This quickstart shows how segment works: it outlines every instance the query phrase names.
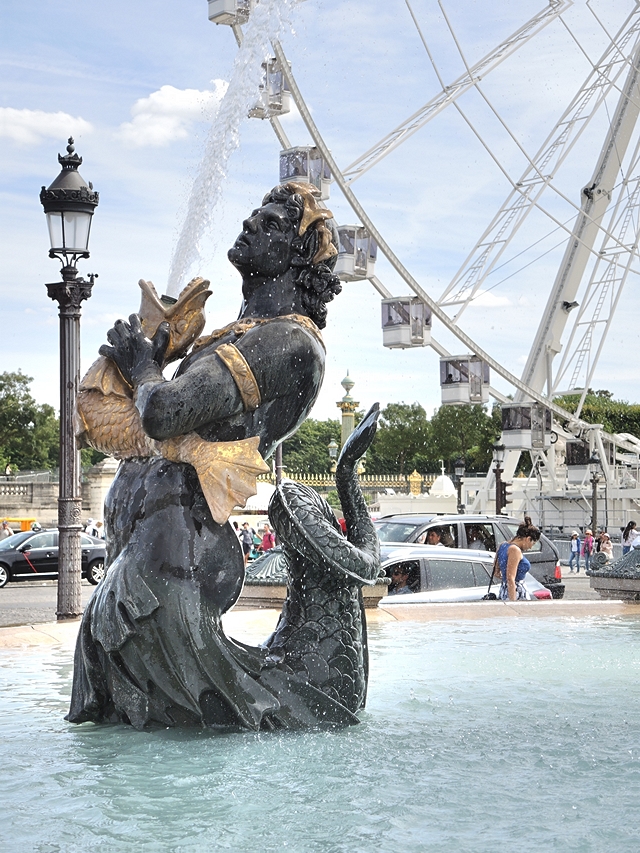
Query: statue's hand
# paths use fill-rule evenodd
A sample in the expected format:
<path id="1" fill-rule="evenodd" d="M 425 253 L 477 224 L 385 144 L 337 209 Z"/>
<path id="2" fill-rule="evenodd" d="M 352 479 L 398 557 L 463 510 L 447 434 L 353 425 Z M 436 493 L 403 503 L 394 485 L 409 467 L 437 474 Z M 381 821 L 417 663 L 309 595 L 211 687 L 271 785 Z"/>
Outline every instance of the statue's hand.
<path id="1" fill-rule="evenodd" d="M 136 313 L 129 316 L 129 324 L 119 319 L 107 334 L 107 338 L 111 346 L 104 345 L 100 347 L 100 354 L 114 361 L 125 379 L 132 387 L 136 387 L 146 381 L 162 378 L 161 369 L 164 357 L 169 341 L 169 324 L 165 322 L 160 324 L 152 340 L 147 339 L 142 331 L 140 319 Z"/>

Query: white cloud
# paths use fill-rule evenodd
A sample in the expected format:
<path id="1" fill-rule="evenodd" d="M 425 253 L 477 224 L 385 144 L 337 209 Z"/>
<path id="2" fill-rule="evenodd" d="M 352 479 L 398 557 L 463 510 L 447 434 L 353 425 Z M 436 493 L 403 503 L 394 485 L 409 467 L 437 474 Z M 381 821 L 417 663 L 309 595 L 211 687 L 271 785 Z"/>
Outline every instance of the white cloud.
<path id="1" fill-rule="evenodd" d="M 479 307 L 487 307 L 492 308 L 511 305 L 510 299 L 504 296 L 499 295 L 487 291 L 479 290 L 475 296 L 472 304 Z"/>
<path id="2" fill-rule="evenodd" d="M 472 299 L 470 305 L 472 307 L 492 308 L 506 306 L 513 304 L 508 297 L 480 289 L 477 292 Z M 471 291 L 467 289 L 460 294 L 460 299 L 466 299 Z"/>
<path id="3" fill-rule="evenodd" d="M 4 137 L 21 144 L 33 145 L 39 143 L 43 138 L 52 137 L 57 139 L 89 133 L 94 129 L 90 123 L 79 117 L 75 117 L 63 112 L 47 112 L 40 110 L 18 109 L 3 106 L 0 110 L 0 138 Z"/>
<path id="4" fill-rule="evenodd" d="M 133 120 L 120 126 L 119 135 L 126 143 L 135 147 L 152 146 L 165 146 L 177 140 L 187 138 L 193 122 L 211 119 L 227 89 L 227 82 L 219 79 L 212 81 L 213 90 L 180 89 L 167 85 L 136 102 L 131 109 Z"/>

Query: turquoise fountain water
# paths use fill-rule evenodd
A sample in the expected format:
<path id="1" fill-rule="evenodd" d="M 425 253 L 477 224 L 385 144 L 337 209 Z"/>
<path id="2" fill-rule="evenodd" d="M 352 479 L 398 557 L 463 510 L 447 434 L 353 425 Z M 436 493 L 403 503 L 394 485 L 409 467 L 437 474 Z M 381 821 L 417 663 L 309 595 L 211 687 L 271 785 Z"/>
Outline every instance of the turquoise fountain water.
<path id="1" fill-rule="evenodd" d="M 0 652 L 0 740 L 2 744 L 0 850 L 44 853 L 102 851 L 299 851 L 318 853 L 509 851 L 619 853 L 638 849 L 639 833 L 635 817 L 640 791 L 640 620 L 619 618 L 562 619 L 548 618 L 424 624 L 400 623 L 372 627 L 369 705 L 360 726 L 328 733 L 245 734 L 159 730 L 141 733 L 123 726 L 67 725 L 63 720 L 69 697 L 72 663 L 70 649 Z"/>

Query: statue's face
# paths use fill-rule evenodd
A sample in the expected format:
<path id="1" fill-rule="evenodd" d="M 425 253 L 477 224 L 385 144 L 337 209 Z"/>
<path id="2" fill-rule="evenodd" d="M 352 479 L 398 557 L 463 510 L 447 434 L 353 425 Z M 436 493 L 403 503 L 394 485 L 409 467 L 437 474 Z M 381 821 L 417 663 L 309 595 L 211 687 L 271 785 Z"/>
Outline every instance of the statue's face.
<path id="1" fill-rule="evenodd" d="M 268 203 L 251 214 L 243 223 L 243 230 L 228 253 L 228 258 L 244 277 L 251 276 L 273 278 L 287 271 L 291 263 L 292 250 L 291 246 L 295 235 L 295 227 L 288 215 L 284 206 L 276 203 Z"/>

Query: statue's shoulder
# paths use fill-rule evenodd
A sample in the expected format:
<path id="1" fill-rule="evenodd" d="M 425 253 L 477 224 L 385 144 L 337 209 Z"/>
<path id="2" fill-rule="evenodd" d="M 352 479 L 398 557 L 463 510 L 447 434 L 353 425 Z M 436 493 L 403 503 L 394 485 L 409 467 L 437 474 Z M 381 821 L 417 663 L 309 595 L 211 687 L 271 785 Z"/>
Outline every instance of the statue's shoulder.
<path id="1" fill-rule="evenodd" d="M 292 335 L 299 338 L 303 341 L 309 338 L 321 346 L 324 351 L 326 349 L 319 329 L 310 317 L 307 317 L 303 314 L 284 314 L 279 317 L 271 317 L 258 326 L 256 326 L 256 330 L 262 330 L 271 335 L 281 336 L 283 334 Z"/>
<path id="2" fill-rule="evenodd" d="M 244 318 L 235 322 L 204 337 L 195 342 L 192 352 L 196 353 L 204 349 L 213 350 L 223 343 L 244 344 L 251 346 L 263 339 L 267 340 L 285 334 L 302 339 L 311 339 L 315 344 L 319 344 L 323 351 L 326 350 L 319 327 L 309 317 L 298 314 L 289 314 L 270 318 Z"/>
<path id="3" fill-rule="evenodd" d="M 281 340 L 285 335 L 288 340 L 290 346 L 316 349 L 320 347 L 322 351 L 326 350 L 319 327 L 308 317 L 298 314 L 289 314 L 270 318 L 262 318 L 255 321 L 254 325 L 248 328 L 238 343 L 242 347 L 243 342 L 250 347 L 254 346 L 259 341 L 270 342 L 276 339 Z"/>

